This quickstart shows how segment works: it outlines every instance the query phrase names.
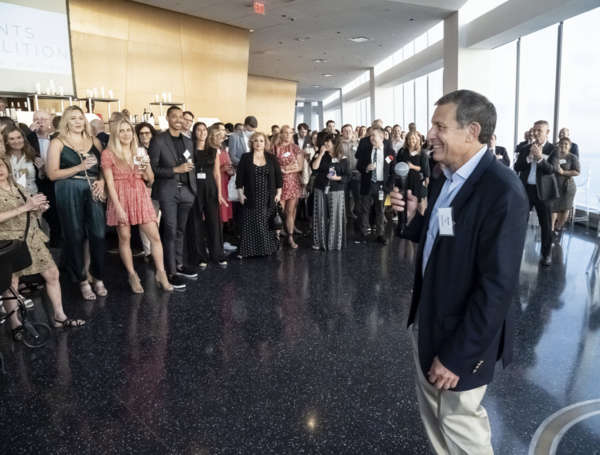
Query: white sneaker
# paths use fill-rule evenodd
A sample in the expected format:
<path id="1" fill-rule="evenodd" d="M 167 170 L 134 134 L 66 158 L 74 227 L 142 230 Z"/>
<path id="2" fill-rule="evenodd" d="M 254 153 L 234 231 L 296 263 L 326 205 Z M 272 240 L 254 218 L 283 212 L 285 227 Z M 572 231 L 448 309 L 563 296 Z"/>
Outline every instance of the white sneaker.
<path id="1" fill-rule="evenodd" d="M 225 242 L 223 246 L 224 250 L 229 251 L 236 251 L 237 249 L 237 247 L 230 244 L 231 243 Z"/>

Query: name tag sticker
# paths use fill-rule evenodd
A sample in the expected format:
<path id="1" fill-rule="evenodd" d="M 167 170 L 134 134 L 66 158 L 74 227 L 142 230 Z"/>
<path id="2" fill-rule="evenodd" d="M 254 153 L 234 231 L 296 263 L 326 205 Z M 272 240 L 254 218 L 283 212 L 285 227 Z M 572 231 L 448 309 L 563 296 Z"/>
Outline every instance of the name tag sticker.
<path id="1" fill-rule="evenodd" d="M 221 154 L 220 148 L 218 151 L 217 149 L 217 153 L 220 154 Z"/>
<path id="2" fill-rule="evenodd" d="M 197 179 L 206 179 L 206 173 L 197 173 Z"/>
<path id="3" fill-rule="evenodd" d="M 336 158 L 332 158 L 332 163 L 338 163 L 338 159 Z"/>
<path id="4" fill-rule="evenodd" d="M 561 164 L 565 164 L 567 163 L 566 159 L 562 159 L 558 162 Z"/>
<path id="5" fill-rule="evenodd" d="M 439 234 L 441 236 L 454 236 L 454 232 L 453 211 L 452 207 L 447 208 L 442 208 L 438 209 Z"/>
<path id="6" fill-rule="evenodd" d="M 183 154 L 186 159 L 189 159 L 191 155 L 189 151 L 187 150 L 185 150 L 184 154 Z"/>
<path id="7" fill-rule="evenodd" d="M 379 201 L 383 201 L 384 199 L 384 191 L 379 191 Z"/>
<path id="8" fill-rule="evenodd" d="M 353 146 L 352 149 L 353 151 L 357 151 L 357 146 Z"/>
<path id="9" fill-rule="evenodd" d="M 290 152 L 286 152 L 284 155 L 284 157 L 286 157 L 290 156 L 291 153 Z"/>
<path id="10" fill-rule="evenodd" d="M 385 161 L 389 164 L 390 164 L 392 160 L 389 156 L 385 158 Z"/>

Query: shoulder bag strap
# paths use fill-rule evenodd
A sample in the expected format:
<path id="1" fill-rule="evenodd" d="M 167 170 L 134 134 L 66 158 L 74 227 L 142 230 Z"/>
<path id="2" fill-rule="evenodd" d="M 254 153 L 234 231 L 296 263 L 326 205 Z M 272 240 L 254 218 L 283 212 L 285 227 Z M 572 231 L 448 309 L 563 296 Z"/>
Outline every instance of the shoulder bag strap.
<path id="1" fill-rule="evenodd" d="M 27 215 L 26 227 L 24 236 L 25 242 L 27 238 L 30 225 L 30 211 L 26 211 Z M 17 186 L 17 190 L 21 196 L 24 202 L 28 201 L 27 200 L 27 198 L 25 196 Z"/>

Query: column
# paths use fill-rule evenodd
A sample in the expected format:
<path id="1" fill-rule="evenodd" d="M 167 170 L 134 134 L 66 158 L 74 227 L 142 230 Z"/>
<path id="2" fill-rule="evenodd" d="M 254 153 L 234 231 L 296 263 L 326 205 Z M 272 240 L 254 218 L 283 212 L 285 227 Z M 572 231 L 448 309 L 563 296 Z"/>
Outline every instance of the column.
<path id="1" fill-rule="evenodd" d="M 325 123 L 324 117 L 323 102 L 319 100 L 317 107 L 317 111 L 319 122 L 319 131 L 321 131 L 325 128 L 324 121 Z"/>
<path id="2" fill-rule="evenodd" d="M 304 123 L 305 123 L 310 126 L 308 127 L 312 130 L 314 129 L 312 123 L 312 103 L 309 101 L 304 101 L 304 107 L 303 105 L 304 113 Z"/>
<path id="3" fill-rule="evenodd" d="M 393 88 L 385 88 L 379 87 L 375 75 L 374 68 L 370 68 L 370 97 L 371 119 L 373 121 L 377 119 L 382 119 L 385 126 L 386 125 L 393 125 L 394 121 L 394 105 Z"/>

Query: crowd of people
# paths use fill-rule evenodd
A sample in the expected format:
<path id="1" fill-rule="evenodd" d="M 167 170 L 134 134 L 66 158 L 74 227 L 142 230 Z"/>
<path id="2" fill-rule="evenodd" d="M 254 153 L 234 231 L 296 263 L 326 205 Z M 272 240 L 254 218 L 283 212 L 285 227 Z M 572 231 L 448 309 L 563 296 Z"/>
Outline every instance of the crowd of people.
<path id="1" fill-rule="evenodd" d="M 323 131 L 311 131 L 308 124 L 271 126 L 271 136 L 258 131 L 258 119 L 249 115 L 242 124 L 194 122 L 194 113 L 172 106 L 166 113 L 168 128 L 161 132 L 148 122 L 133 124 L 127 110 L 110 114 L 107 133 L 101 119 L 88 120 L 81 107 L 71 106 L 54 118 L 45 110 L 35 111 L 32 125 L 17 124 L 8 117 L 0 117 L 0 235 L 0 239 L 26 238 L 34 265 L 14 274 L 13 285 L 23 294 L 46 285 L 54 308 L 57 327 L 81 326 L 85 321 L 68 318 L 62 309 L 58 269 L 48 248 L 60 248 L 61 265 L 79 286 L 83 299 L 93 300 L 110 292 L 104 284 L 107 230 L 117 230 L 119 252 L 133 293 L 145 292 L 134 267 L 131 243 L 133 226 L 140 234 L 146 261 L 155 263 L 157 286 L 166 291 L 186 288 L 185 279 L 198 276 L 192 267 L 206 268 L 210 260 L 226 268 L 228 259 L 267 256 L 284 247 L 298 249 L 298 236 L 310 237 L 313 250 L 341 250 L 347 246 L 347 223 L 356 223 L 355 243 L 377 242 L 386 246 L 385 223 L 398 221 L 389 196 L 396 183 L 395 164 L 403 162 L 409 166 L 406 186 L 417 199 L 419 214 L 426 212 L 429 186 L 443 175 L 444 165 L 434 160 L 432 143 L 411 123 L 406 131 L 399 125 L 383 127 L 383 120 L 375 120 L 370 127 L 343 125 L 339 131 L 334 121 L 328 121 Z M 542 231 L 542 264 L 551 265 L 550 248 L 569 217 L 576 188 L 573 178 L 579 174 L 578 147 L 570 141 L 568 129 L 561 130 L 558 145 L 548 143 L 549 123 L 540 120 L 529 130 L 514 152 L 514 168 L 525 187 L 531 206 L 536 208 Z M 488 152 L 509 168 L 512 162 L 505 148 L 497 146 L 494 134 L 487 143 Z M 15 314 L 10 318 L 15 340 L 22 338 L 22 328 Z M 19 282 L 20 278 L 37 274 L 37 281 Z M 15 304 L 7 300 L 1 312 L 11 311 Z M 307 221 L 308 229 L 300 230 L 297 218 Z M 224 242 L 224 235 L 229 233 L 237 242 Z"/>

